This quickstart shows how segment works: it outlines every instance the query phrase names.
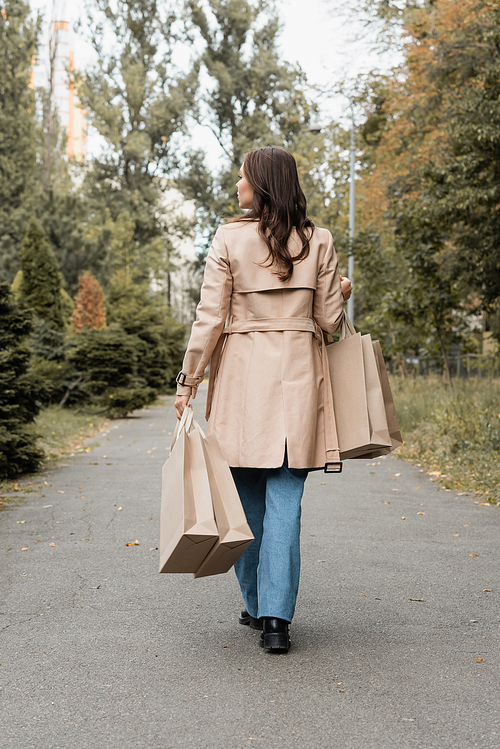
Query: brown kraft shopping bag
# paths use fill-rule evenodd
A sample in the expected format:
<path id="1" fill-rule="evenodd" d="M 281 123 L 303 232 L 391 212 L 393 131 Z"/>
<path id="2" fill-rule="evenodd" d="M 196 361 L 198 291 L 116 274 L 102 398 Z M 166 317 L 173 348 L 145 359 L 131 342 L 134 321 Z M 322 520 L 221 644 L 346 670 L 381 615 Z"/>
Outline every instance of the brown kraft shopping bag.
<path id="1" fill-rule="evenodd" d="M 214 516 L 211 493 L 201 431 L 193 420 L 192 408 L 186 408 L 172 440 L 171 452 L 162 469 L 162 489 L 160 523 L 160 562 L 159 571 L 165 573 L 195 573 L 219 537 Z"/>
<path id="2" fill-rule="evenodd" d="M 229 466 L 217 439 L 213 432 L 203 439 L 203 445 L 207 467 L 214 511 L 219 537 L 195 574 L 196 578 L 204 576 L 221 574 L 227 572 L 248 547 L 254 539 L 248 524 Z"/>
<path id="3" fill-rule="evenodd" d="M 327 349 L 334 408 L 341 460 L 361 457 L 380 450 L 391 450 L 391 442 L 378 366 L 370 336 L 356 333 L 350 321 L 345 316 L 341 329 L 341 336 L 338 342 L 327 345 Z"/>

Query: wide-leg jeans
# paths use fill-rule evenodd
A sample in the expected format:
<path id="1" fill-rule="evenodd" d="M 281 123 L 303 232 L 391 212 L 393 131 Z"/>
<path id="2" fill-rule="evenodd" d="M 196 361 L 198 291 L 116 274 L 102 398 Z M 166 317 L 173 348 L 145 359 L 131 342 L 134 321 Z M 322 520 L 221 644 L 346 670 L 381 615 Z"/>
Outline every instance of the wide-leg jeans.
<path id="1" fill-rule="evenodd" d="M 284 464 L 280 469 L 230 468 L 250 527 L 255 539 L 235 564 L 235 570 L 247 611 L 252 617 L 275 617 L 291 622 L 294 613 L 299 584 L 300 570 L 300 554 L 301 500 L 308 471 L 288 468 L 286 453 Z"/>

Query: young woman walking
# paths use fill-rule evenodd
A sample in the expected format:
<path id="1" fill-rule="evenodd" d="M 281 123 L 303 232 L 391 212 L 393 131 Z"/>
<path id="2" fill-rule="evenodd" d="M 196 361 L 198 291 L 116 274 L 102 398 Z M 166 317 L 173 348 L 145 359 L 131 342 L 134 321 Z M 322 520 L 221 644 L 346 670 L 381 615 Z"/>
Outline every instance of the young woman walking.
<path id="1" fill-rule="evenodd" d="M 333 334 L 343 318 L 343 301 L 351 295 L 351 282 L 341 278 L 330 231 L 315 227 L 306 214 L 306 200 L 299 183 L 295 159 L 285 149 L 267 147 L 246 154 L 237 185 L 239 206 L 250 211 L 218 228 L 208 254 L 201 296 L 178 383 L 175 407 L 178 419 L 196 390 L 210 361 L 210 377 L 207 404 L 208 431 L 215 431 L 227 459 L 255 540 L 234 566 L 246 607 L 238 621 L 263 630 L 259 643 L 268 651 L 287 652 L 290 646 L 289 625 L 293 618 L 299 582 L 301 501 L 308 470 L 322 468 L 328 463 L 323 372 L 320 342 L 322 331 Z"/>

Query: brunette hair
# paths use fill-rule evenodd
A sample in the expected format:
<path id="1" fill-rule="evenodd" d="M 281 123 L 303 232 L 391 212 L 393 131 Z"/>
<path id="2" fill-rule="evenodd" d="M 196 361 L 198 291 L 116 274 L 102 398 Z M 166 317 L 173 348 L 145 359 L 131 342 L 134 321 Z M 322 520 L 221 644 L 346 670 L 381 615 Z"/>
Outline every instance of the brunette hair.
<path id="1" fill-rule="evenodd" d="M 258 232 L 268 247 L 269 253 L 264 262 L 275 268 L 274 272 L 281 281 L 288 281 L 293 274 L 294 264 L 303 261 L 309 254 L 309 242 L 314 231 L 314 223 L 306 216 L 306 198 L 300 186 L 295 159 L 287 150 L 277 147 L 266 147 L 247 153 L 244 159 L 243 168 L 244 175 L 253 189 L 253 207 L 246 215 L 237 217 L 234 221 L 247 221 L 258 220 Z M 290 235 L 295 227 L 302 245 L 299 254 L 291 256 L 288 246 Z"/>

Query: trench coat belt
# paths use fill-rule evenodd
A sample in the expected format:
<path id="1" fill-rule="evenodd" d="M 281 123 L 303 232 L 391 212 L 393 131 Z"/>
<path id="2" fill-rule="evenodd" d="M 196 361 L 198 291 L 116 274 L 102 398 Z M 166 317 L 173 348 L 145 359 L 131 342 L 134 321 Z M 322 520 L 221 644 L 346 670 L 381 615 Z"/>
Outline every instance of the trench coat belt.
<path id="1" fill-rule="evenodd" d="M 341 467 L 339 446 L 333 406 L 333 397 L 330 382 L 329 366 L 324 334 L 320 327 L 313 318 L 296 318 L 267 318 L 248 320 L 236 320 L 230 318 L 229 323 L 221 334 L 211 357 L 207 401 L 206 420 L 210 417 L 212 397 L 225 343 L 228 335 L 252 332 L 297 331 L 312 333 L 321 345 L 321 354 L 323 370 L 323 391 L 326 459 L 325 472 L 328 466 L 335 466 L 334 471 L 339 471 Z"/>

